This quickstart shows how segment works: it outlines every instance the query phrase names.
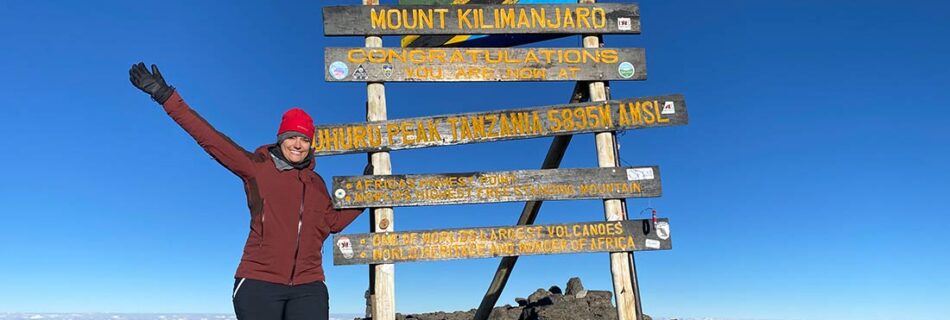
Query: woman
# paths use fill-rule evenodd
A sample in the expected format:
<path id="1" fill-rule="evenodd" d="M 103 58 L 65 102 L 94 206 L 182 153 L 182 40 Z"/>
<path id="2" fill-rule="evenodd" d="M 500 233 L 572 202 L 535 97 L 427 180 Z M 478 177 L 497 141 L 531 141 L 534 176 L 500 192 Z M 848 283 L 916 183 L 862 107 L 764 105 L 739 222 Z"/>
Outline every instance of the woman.
<path id="1" fill-rule="evenodd" d="M 251 217 L 250 229 L 241 260 L 236 272 L 232 298 L 237 319 L 328 319 L 328 295 L 322 265 L 322 245 L 329 234 L 339 232 L 354 220 L 364 209 L 334 210 L 323 178 L 315 172 L 311 143 L 314 127 L 311 117 L 301 109 L 293 108 L 284 113 L 278 130 L 276 143 L 262 146 L 252 153 L 247 151 L 216 130 L 188 106 L 173 87 L 168 86 L 156 66 L 149 72 L 144 63 L 139 63 L 131 67 L 130 80 L 135 86 L 150 95 L 189 134 L 217 161 L 243 180 Z"/>

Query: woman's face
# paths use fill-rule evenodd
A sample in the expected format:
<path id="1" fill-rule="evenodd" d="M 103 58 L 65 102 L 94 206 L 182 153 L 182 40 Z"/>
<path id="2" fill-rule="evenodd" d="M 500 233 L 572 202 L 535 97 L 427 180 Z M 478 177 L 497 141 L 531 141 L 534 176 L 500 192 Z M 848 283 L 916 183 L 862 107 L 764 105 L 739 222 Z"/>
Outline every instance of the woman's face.
<path id="1" fill-rule="evenodd" d="M 289 138 L 282 141 L 280 146 L 283 156 L 292 163 L 299 163 L 304 161 L 309 152 L 309 149 L 311 144 L 311 140 L 305 137 L 295 136 L 296 137 Z"/>

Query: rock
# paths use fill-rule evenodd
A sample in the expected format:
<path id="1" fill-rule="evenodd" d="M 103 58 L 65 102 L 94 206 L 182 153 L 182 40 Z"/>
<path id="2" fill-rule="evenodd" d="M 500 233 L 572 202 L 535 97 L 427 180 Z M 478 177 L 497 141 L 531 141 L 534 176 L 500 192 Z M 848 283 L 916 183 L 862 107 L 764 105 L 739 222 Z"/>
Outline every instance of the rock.
<path id="1" fill-rule="evenodd" d="M 518 320 L 523 310 L 521 307 L 513 307 L 509 305 L 506 305 L 502 307 L 497 307 L 493 309 L 491 314 L 489 315 L 488 320 Z"/>
<path id="2" fill-rule="evenodd" d="M 543 299 L 548 297 L 550 294 L 549 292 L 543 289 L 539 288 L 527 298 L 528 304 L 529 305 L 537 304 L 537 303 Z"/>
<path id="3" fill-rule="evenodd" d="M 616 309 L 613 304 L 611 291 L 595 290 L 584 289 L 579 278 L 571 278 L 568 282 L 566 292 L 562 293 L 561 288 L 555 285 L 546 290 L 540 288 L 526 298 L 514 298 L 518 306 L 506 305 L 494 308 L 487 320 L 557 320 L 572 319 L 595 320 L 617 320 Z M 405 315 L 397 313 L 396 320 L 470 320 L 474 317 L 476 309 L 472 309 L 468 311 L 444 312 L 436 312 Z M 653 320 L 648 316 L 644 315 L 644 319 Z"/>
<path id="4" fill-rule="evenodd" d="M 525 306 L 528 304 L 528 300 L 527 299 L 518 297 L 519 298 L 515 298 L 515 302 L 520 306 Z"/>
<path id="5" fill-rule="evenodd" d="M 588 294 L 588 290 L 584 289 L 586 290 L 581 290 L 574 295 L 574 297 L 579 298 L 577 299 L 585 298 L 587 295 Z"/>
<path id="6" fill-rule="evenodd" d="M 592 307 L 597 306 L 605 306 L 613 308 L 612 301 L 612 292 L 608 291 L 592 290 L 588 290 L 587 296 L 584 298 Z"/>
<path id="7" fill-rule="evenodd" d="M 565 295 L 575 295 L 581 291 L 585 289 L 584 288 L 579 277 L 573 277 L 567 282 L 566 291 Z"/>

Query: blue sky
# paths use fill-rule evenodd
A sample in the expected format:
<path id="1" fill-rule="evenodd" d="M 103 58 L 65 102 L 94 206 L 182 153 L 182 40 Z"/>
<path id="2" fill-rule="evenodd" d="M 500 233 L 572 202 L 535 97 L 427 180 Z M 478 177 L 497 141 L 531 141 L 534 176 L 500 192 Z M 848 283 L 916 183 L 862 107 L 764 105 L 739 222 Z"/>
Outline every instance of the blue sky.
<path id="1" fill-rule="evenodd" d="M 627 131 L 620 138 L 622 160 L 631 165 L 659 165 L 663 174 L 663 198 L 629 200 L 632 215 L 651 205 L 671 221 L 674 250 L 636 254 L 644 310 L 652 315 L 790 319 L 938 319 L 950 314 L 950 232 L 946 194 L 950 189 L 949 111 L 950 83 L 948 3 L 933 1 L 664 1 L 641 1 L 642 36 L 606 36 L 608 47 L 646 47 L 649 75 L 647 81 L 610 83 L 615 98 L 684 93 L 690 109 L 689 126 Z M 323 38 L 319 2 L 169 1 L 159 3 L 129 2 L 2 1 L 0 7 L 0 146 L 5 152 L 0 160 L 3 230 L 0 243 L 0 312 L 231 312 L 230 288 L 247 229 L 248 213 L 240 180 L 212 160 L 151 100 L 128 83 L 127 70 L 135 61 L 154 63 L 200 114 L 246 149 L 273 142 L 282 111 L 297 105 L 311 113 L 319 125 L 364 120 L 365 85 L 323 82 L 323 47 L 363 45 L 361 38 Z M 399 118 L 564 103 L 574 83 L 387 84 L 389 118 Z M 499 260 L 481 259 L 396 265 L 396 300 L 398 312 L 470 309 L 478 305 Z M 424 173 L 530 169 L 539 167 L 551 138 L 392 152 L 395 173 Z M 528 256 L 520 260 L 499 303 L 514 303 L 514 298 L 580 275 L 588 289 L 611 289 L 607 254 Z M 514 224 L 520 203 L 396 209 L 396 231 Z M 327 266 L 332 313 L 362 312 L 368 279 L 365 266 Z M 603 220 L 599 201 L 546 202 L 537 224 Z M 360 174 L 365 155 L 319 157 L 316 170 L 325 177 Z M 592 134 L 575 136 L 562 167 L 596 167 Z M 581 44 L 577 36 L 536 45 L 573 48 Z M 345 233 L 366 232 L 368 215 L 362 215 Z M 398 38 L 385 38 L 384 45 L 397 46 Z"/>

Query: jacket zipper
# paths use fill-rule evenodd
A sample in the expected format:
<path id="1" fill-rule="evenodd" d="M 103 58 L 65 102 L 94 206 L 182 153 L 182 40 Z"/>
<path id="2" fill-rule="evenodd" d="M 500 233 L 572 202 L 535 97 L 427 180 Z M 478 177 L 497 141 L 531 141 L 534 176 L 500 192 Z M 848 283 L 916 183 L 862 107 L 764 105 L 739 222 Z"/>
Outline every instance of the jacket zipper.
<path id="1" fill-rule="evenodd" d="M 300 177 L 300 173 L 298 173 L 298 178 L 302 184 L 302 196 L 299 211 L 297 233 L 293 262 L 290 283 L 289 281 L 289 285 L 294 286 L 294 280 L 297 260 L 299 252 L 299 246 L 301 234 L 302 222 L 304 210 L 305 197 L 306 185 Z"/>
<path id="2" fill-rule="evenodd" d="M 259 249 L 260 247 L 261 249 L 265 239 L 264 237 L 265 231 L 265 226 L 264 226 L 266 215 L 266 199 L 262 201 L 261 218 L 261 225 L 260 236 L 261 238 L 259 244 Z"/>

